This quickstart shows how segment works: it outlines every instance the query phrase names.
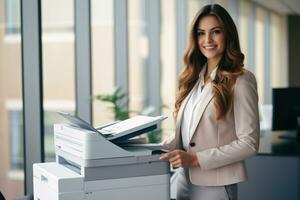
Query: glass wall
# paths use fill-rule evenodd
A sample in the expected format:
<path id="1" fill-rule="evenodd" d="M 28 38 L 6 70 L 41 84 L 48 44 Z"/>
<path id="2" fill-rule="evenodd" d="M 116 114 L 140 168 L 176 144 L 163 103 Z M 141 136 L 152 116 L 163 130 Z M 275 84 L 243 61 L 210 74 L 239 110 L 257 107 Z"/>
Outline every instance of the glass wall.
<path id="1" fill-rule="evenodd" d="M 161 2 L 161 18 L 162 16 L 161 23 L 161 92 L 162 106 L 163 104 L 162 111 L 162 115 L 169 117 L 165 120 L 162 125 L 163 133 L 164 137 L 173 133 L 174 127 L 173 113 L 174 109 L 175 97 L 175 93 L 177 89 L 176 70 L 176 20 L 176 5 L 174 0 L 166 0 Z"/>
<path id="2" fill-rule="evenodd" d="M 239 11 L 239 24 L 238 28 L 240 43 L 242 51 L 243 52 L 245 56 L 245 60 L 244 63 L 246 68 L 252 68 L 255 66 L 249 66 L 251 62 L 249 63 L 248 44 L 249 36 L 251 27 L 250 29 L 249 24 L 249 19 L 252 14 L 251 11 L 251 3 L 248 1 L 246 1 L 242 0 L 241 2 L 240 0 Z"/>
<path id="3" fill-rule="evenodd" d="M 92 93 L 94 96 L 99 95 L 104 95 L 113 93 L 115 83 L 114 72 L 115 74 L 114 59 L 114 34 L 113 1 L 101 0 L 91 0 L 91 14 L 92 52 Z M 106 123 L 113 121 L 113 111 L 109 108 L 112 106 L 108 103 L 93 99 L 93 122 L 95 126 Z"/>
<path id="4" fill-rule="evenodd" d="M 75 111 L 75 75 L 74 52 L 75 54 L 74 45 L 74 0 L 66 0 L 62 1 L 58 0 L 42 0 L 42 49 L 43 53 L 42 57 L 43 63 L 43 90 L 44 106 L 43 104 L 44 112 L 44 133 L 45 155 L 45 161 L 54 161 L 55 159 L 53 135 L 53 123 L 60 123 L 64 122 L 63 118 L 58 115 L 55 111 L 62 111 L 72 113 Z"/>
<path id="5" fill-rule="evenodd" d="M 187 2 L 187 31 L 189 34 L 191 24 L 196 14 L 202 6 L 206 5 L 206 2 L 204 1 L 194 0 L 190 0 L 188 1 Z M 188 33 L 187 36 L 188 38 Z"/>
<path id="6" fill-rule="evenodd" d="M 16 0 L 0 0 L 0 92 L 0 139 L 0 155 L 1 159 L 0 164 L 0 191 L 2 192 L 6 199 L 14 199 L 24 194 L 24 168 L 23 145 L 23 120 L 22 97 L 22 70 L 20 30 L 20 1 Z"/>
<path id="7" fill-rule="evenodd" d="M 286 42 L 287 42 L 286 23 L 286 16 L 278 14 L 279 13 L 271 13 L 271 46 L 270 51 L 271 49 L 270 56 L 271 57 L 270 62 L 272 71 L 272 87 L 284 87 L 288 86 L 288 75 L 287 50 L 288 52 Z"/>
<path id="8" fill-rule="evenodd" d="M 128 76 L 129 84 L 129 110 L 134 113 L 141 112 L 143 109 L 147 92 L 146 90 L 147 78 L 146 72 L 147 72 L 147 63 L 149 47 L 148 43 L 148 39 L 146 33 L 146 25 L 147 27 L 146 19 L 146 15 L 145 0 L 128 0 L 128 38 L 129 55 L 128 59 L 129 63 L 129 78 Z"/>
<path id="9" fill-rule="evenodd" d="M 256 10 L 255 15 L 256 13 L 255 22 L 255 73 L 258 85 L 258 93 L 260 98 L 260 102 L 264 102 L 264 96 L 263 91 L 264 93 L 264 87 L 262 87 L 264 84 L 264 58 L 265 60 L 264 51 L 264 33 L 265 15 L 265 11 L 257 6 Z"/>

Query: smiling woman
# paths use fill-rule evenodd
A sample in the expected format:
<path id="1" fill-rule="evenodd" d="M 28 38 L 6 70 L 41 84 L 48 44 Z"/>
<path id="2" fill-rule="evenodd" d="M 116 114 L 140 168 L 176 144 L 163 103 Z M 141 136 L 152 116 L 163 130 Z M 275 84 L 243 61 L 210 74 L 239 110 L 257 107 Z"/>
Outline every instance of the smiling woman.
<path id="1" fill-rule="evenodd" d="M 258 101 L 256 80 L 253 74 L 244 68 L 244 56 L 241 51 L 236 27 L 232 19 L 226 10 L 218 4 L 211 4 L 202 8 L 195 17 L 191 27 L 189 43 L 184 56 L 184 68 L 179 77 L 179 90 L 176 98 L 174 115 L 176 120 L 175 134 L 161 144 L 171 152 L 162 155 L 160 159 L 168 159 L 173 167 L 180 167 L 177 188 L 177 200 L 196 200 L 208 199 L 212 200 L 231 199 L 237 200 L 237 183 L 247 180 L 247 175 L 244 160 L 256 154 L 259 142 L 259 130 Z"/>
<path id="2" fill-rule="evenodd" d="M 218 62 L 220 59 L 224 50 L 225 43 L 224 40 L 225 36 L 224 33 L 223 28 L 218 19 L 214 16 L 206 16 L 200 21 L 199 26 L 197 33 L 198 37 L 198 44 L 200 49 L 203 54 L 208 60 L 209 61 L 208 65 L 211 66 L 217 66 Z M 207 73 L 210 74 L 210 72 Z"/>

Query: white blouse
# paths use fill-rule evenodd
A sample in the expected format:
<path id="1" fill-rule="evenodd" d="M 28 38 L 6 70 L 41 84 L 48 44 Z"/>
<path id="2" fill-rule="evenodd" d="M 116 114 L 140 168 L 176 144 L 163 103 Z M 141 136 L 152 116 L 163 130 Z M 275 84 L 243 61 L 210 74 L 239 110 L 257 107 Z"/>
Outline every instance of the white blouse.
<path id="1" fill-rule="evenodd" d="M 209 89 L 208 88 L 212 86 L 210 82 L 205 85 L 204 78 L 207 69 L 207 65 L 205 65 L 201 71 L 199 75 L 199 79 L 192 90 L 191 91 L 191 95 L 184 109 L 183 113 L 183 117 L 181 127 L 181 134 L 183 147 L 187 152 L 188 148 L 190 139 L 191 139 L 192 133 L 190 133 L 191 123 L 193 119 L 195 114 L 195 110 L 198 104 L 200 104 L 203 100 L 208 94 Z M 211 80 L 214 80 L 216 75 L 217 67 L 211 72 L 210 76 Z"/>

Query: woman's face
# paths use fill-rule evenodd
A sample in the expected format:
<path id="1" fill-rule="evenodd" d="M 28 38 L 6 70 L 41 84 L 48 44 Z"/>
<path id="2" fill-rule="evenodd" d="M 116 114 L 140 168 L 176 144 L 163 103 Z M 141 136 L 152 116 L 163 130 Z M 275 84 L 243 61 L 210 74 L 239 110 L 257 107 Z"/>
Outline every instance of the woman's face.
<path id="1" fill-rule="evenodd" d="M 200 50 L 205 57 L 206 57 L 208 61 L 214 61 L 218 62 L 221 58 L 225 47 L 225 35 L 224 30 L 218 19 L 214 16 L 205 16 L 200 20 L 197 31 L 198 39 L 198 43 Z"/>

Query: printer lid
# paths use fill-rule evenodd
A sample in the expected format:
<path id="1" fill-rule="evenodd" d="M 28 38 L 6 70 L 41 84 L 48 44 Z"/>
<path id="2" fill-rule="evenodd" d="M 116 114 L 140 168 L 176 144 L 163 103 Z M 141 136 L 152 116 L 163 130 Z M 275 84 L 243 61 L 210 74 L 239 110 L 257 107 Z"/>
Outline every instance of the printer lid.
<path id="1" fill-rule="evenodd" d="M 70 124 L 76 127 L 77 127 L 88 130 L 96 132 L 104 137 L 106 137 L 105 135 L 101 133 L 87 122 L 79 117 L 75 115 L 72 115 L 72 114 L 59 111 L 57 111 L 57 113 L 66 119 L 67 119 Z"/>
<path id="2" fill-rule="evenodd" d="M 145 116 L 137 116 L 130 118 L 126 120 L 120 121 L 115 122 L 108 125 L 105 125 L 98 128 L 95 128 L 87 122 L 79 117 L 78 116 L 63 112 L 56 112 L 59 114 L 66 119 L 67 119 L 70 124 L 76 127 L 80 127 L 80 128 L 92 131 L 102 136 L 111 142 L 117 144 L 139 135 L 153 130 L 157 128 L 158 123 L 167 118 L 162 116 L 155 117 Z"/>

